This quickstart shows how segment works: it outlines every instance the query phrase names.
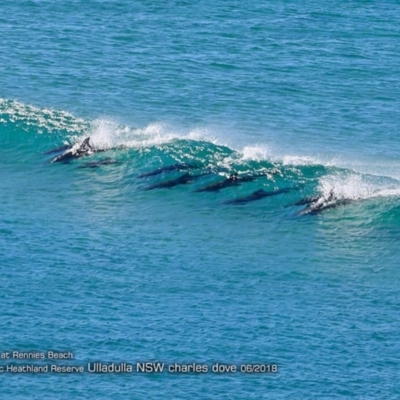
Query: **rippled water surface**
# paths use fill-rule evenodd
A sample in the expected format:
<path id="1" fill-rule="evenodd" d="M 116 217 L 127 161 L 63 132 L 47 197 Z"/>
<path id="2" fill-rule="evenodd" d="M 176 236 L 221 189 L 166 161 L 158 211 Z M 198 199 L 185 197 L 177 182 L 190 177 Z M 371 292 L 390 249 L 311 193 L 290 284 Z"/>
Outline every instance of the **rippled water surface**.
<path id="1" fill-rule="evenodd" d="M 98 0 L 65 2 L 42 0 L 4 1 L 0 6 L 0 238 L 1 352 L 72 351 L 74 358 L 66 361 L 1 359 L 0 365 L 65 365 L 86 367 L 84 373 L 4 373 L 0 384 L 3 398 L 24 399 L 160 399 L 261 399 L 400 398 L 398 379 L 400 342 L 399 297 L 400 176 L 399 172 L 400 14 L 397 2 L 301 2 L 281 0 L 266 4 L 249 4 L 233 0 L 215 2 Z M 277 364 L 279 373 L 137 373 L 135 363 L 148 361 L 187 364 Z M 66 163 L 50 161 L 63 152 L 44 154 L 58 146 L 80 143 L 87 137 L 98 152 Z M 133 373 L 89 373 L 87 364 L 132 364 Z M 251 178 L 214 191 L 209 187 L 234 175 Z M 318 203 L 296 204 L 314 196 Z M 162 172 L 157 169 L 173 165 L 177 168 Z"/>

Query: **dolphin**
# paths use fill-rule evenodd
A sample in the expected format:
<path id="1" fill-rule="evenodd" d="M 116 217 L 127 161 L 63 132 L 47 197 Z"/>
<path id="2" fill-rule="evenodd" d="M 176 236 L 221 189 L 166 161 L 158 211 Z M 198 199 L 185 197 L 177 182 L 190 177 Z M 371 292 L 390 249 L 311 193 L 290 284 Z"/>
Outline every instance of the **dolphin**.
<path id="1" fill-rule="evenodd" d="M 344 205 L 352 203 L 355 199 L 338 198 L 334 193 L 332 189 L 328 196 L 323 195 L 319 196 L 315 201 L 309 202 L 307 207 L 302 210 L 298 215 L 306 215 L 304 214 L 316 215 L 324 211 Z"/>
<path id="2" fill-rule="evenodd" d="M 251 194 L 247 196 L 236 199 L 226 201 L 222 204 L 229 205 L 244 205 L 250 202 L 259 200 L 266 197 L 269 197 L 289 192 L 296 189 L 297 188 L 285 188 L 281 189 L 272 191 L 266 191 L 262 189 L 257 190 Z"/>
<path id="3" fill-rule="evenodd" d="M 159 175 L 166 172 L 176 171 L 180 171 L 199 168 L 201 167 L 200 164 L 192 163 L 178 163 L 164 167 L 161 167 L 155 170 L 145 173 L 138 175 L 139 178 L 150 177 Z"/>
<path id="4" fill-rule="evenodd" d="M 199 189 L 195 190 L 195 192 L 209 192 L 218 191 L 225 188 L 233 186 L 237 186 L 241 184 L 241 183 L 250 182 L 256 180 L 258 177 L 263 176 L 267 176 L 266 174 L 254 175 L 240 176 L 236 173 L 234 173 L 224 180 L 207 186 Z"/>
<path id="5" fill-rule="evenodd" d="M 109 159 L 111 158 L 107 158 L 99 161 L 87 162 L 77 167 L 80 168 L 97 168 L 103 165 L 105 165 L 118 164 L 119 162 L 115 160 Z"/>
<path id="6" fill-rule="evenodd" d="M 212 184 L 202 188 L 195 190 L 195 192 L 206 192 L 218 191 L 227 187 L 239 185 L 239 181 L 238 183 L 239 178 L 237 174 L 233 174 L 229 176 L 229 177 L 222 181 L 215 183 Z"/>
<path id="7" fill-rule="evenodd" d="M 62 146 L 61 146 L 54 149 L 49 150 L 43 153 L 44 155 L 48 155 L 58 153 L 65 152 L 67 150 L 71 149 L 73 146 L 69 144 L 67 144 Z"/>
<path id="8" fill-rule="evenodd" d="M 195 175 L 191 175 L 190 173 L 186 173 L 183 175 L 175 179 L 164 182 L 154 184 L 147 187 L 143 190 L 149 190 L 167 188 L 171 188 L 180 185 L 184 184 L 188 184 L 201 177 L 209 174 L 211 172 L 207 172 L 207 173 Z"/>
<path id="9" fill-rule="evenodd" d="M 291 206 L 307 205 L 311 204 L 319 200 L 320 196 L 310 196 L 312 197 L 307 197 L 296 202 L 290 205 L 293 205 Z"/>
<path id="10" fill-rule="evenodd" d="M 67 162 L 71 160 L 72 159 L 77 158 L 91 154 L 92 154 L 96 151 L 92 145 L 90 143 L 90 137 L 88 137 L 84 139 L 82 143 L 78 143 L 74 144 L 71 148 L 69 148 L 60 155 L 57 156 L 51 160 L 51 163 L 63 161 L 61 162 Z"/>

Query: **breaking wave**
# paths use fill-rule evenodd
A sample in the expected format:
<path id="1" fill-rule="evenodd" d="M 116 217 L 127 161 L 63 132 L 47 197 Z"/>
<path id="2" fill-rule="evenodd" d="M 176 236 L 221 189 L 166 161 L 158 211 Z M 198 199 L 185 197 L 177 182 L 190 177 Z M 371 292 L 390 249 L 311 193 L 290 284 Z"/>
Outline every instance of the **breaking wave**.
<path id="1" fill-rule="evenodd" d="M 5 146 L 19 142 L 29 142 L 32 146 L 23 151 L 31 151 L 36 157 L 52 147 L 78 142 L 89 136 L 91 141 L 96 148 L 109 151 L 109 155 L 130 166 L 125 169 L 130 176 L 175 163 L 198 162 L 205 168 L 214 168 L 218 174 L 226 176 L 233 172 L 248 174 L 274 170 L 276 174 L 267 182 L 261 185 L 278 188 L 301 185 L 300 195 L 313 194 L 328 196 L 331 192 L 339 199 L 357 200 L 395 198 L 400 197 L 400 183 L 397 165 L 388 163 L 387 174 L 383 165 L 378 165 L 372 160 L 365 162 L 347 161 L 339 158 L 325 159 L 319 156 L 287 154 L 277 151 L 275 145 L 267 143 L 249 144 L 236 148 L 233 139 L 218 136 L 212 129 L 196 128 L 189 130 L 177 129 L 170 125 L 162 123 L 154 123 L 140 128 L 123 125 L 104 119 L 86 119 L 76 117 L 68 112 L 36 107 L 12 100 L 0 99 L 0 123 L 1 139 Z"/>

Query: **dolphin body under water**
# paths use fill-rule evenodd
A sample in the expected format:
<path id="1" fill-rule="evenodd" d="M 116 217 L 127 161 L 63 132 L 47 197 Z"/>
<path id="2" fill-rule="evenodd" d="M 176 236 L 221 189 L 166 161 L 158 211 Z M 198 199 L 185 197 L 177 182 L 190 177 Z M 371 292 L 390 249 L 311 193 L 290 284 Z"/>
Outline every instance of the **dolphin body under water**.
<path id="1" fill-rule="evenodd" d="M 205 187 L 196 190 L 196 192 L 209 192 L 218 191 L 220 190 L 228 187 L 240 185 L 240 183 L 254 181 L 252 180 L 256 179 L 250 176 L 246 177 L 240 177 L 236 174 L 233 174 L 224 180 L 220 182 L 214 183 Z"/>
<path id="2" fill-rule="evenodd" d="M 262 189 L 260 189 L 247 196 L 236 199 L 226 201 L 222 204 L 229 205 L 244 205 L 250 202 L 255 201 L 262 199 L 266 197 L 269 197 L 289 192 L 296 189 L 297 188 L 285 188 L 281 189 L 272 191 L 266 191 Z"/>
<path id="3" fill-rule="evenodd" d="M 322 195 L 318 197 L 314 197 L 302 200 L 294 204 L 299 205 L 307 204 L 309 205 L 297 214 L 299 215 L 303 215 L 307 214 L 312 215 L 316 215 L 324 211 L 344 205 L 350 204 L 355 200 L 347 198 L 338 198 L 334 193 L 332 189 L 328 196 Z"/>
<path id="4" fill-rule="evenodd" d="M 290 205 L 290 206 L 294 206 L 307 205 L 311 204 L 319 200 L 320 198 L 320 196 L 313 196 L 311 197 L 307 197 L 296 202 Z"/>
<path id="5" fill-rule="evenodd" d="M 353 202 L 355 200 L 349 199 L 339 199 L 327 202 L 315 203 L 306 208 L 299 213 L 299 215 L 303 215 L 307 214 L 312 215 L 316 215 L 324 211 L 331 209 L 336 208 L 340 206 L 347 205 Z"/>
<path id="6" fill-rule="evenodd" d="M 200 168 L 202 166 L 200 164 L 192 163 L 178 163 L 164 167 L 156 168 L 158 169 L 149 172 L 138 175 L 139 178 L 150 177 L 159 175 L 166 172 L 179 171 L 194 169 Z"/>
<path id="7" fill-rule="evenodd" d="M 60 162 L 67 162 L 75 158 L 80 158 L 80 157 L 92 154 L 98 151 L 90 143 L 90 137 L 86 137 L 82 143 L 77 143 L 72 146 L 68 148 L 61 154 L 55 157 L 51 161 L 51 163 Z"/>
<path id="8" fill-rule="evenodd" d="M 143 189 L 145 190 L 150 190 L 168 188 L 172 188 L 176 186 L 184 184 L 188 184 L 199 178 L 210 174 L 210 172 L 205 173 L 196 175 L 191 175 L 190 173 L 186 173 L 183 175 L 175 179 L 164 182 L 153 184 Z"/>
<path id="9" fill-rule="evenodd" d="M 105 159 L 97 161 L 89 162 L 88 162 L 78 166 L 78 168 L 97 168 L 104 165 L 118 164 L 119 162 L 115 160 L 109 159 L 111 158 L 107 158 Z"/>
<path id="10" fill-rule="evenodd" d="M 72 148 L 73 146 L 74 145 L 67 144 L 62 146 L 52 149 L 43 153 L 44 155 L 48 155 L 58 153 L 64 152 Z"/>
<path id="11" fill-rule="evenodd" d="M 229 177 L 224 180 L 207 186 L 199 189 L 195 190 L 195 192 L 210 192 L 217 191 L 233 186 L 237 186 L 241 184 L 246 182 L 250 182 L 255 180 L 259 177 L 264 176 L 268 176 L 268 174 L 261 174 L 253 175 L 239 176 L 236 172 L 235 174 L 231 174 Z"/>

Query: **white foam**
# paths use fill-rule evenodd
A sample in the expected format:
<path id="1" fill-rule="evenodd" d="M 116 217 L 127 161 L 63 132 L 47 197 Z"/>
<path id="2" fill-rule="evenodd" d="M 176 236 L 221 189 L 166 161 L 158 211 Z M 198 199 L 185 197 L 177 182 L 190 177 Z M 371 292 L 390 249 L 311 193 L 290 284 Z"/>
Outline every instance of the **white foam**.
<path id="1" fill-rule="evenodd" d="M 82 133 L 84 131 L 88 128 L 89 124 L 88 122 L 81 118 L 77 118 L 68 112 L 44 108 L 40 108 L 22 103 L 14 100 L 8 100 L 0 98 L 0 115 L 2 115 L 2 122 L 7 123 L 7 121 L 14 123 L 20 122 L 29 127 L 36 127 L 38 133 L 49 132 L 54 132 L 62 130 L 68 132 Z"/>
<path id="2" fill-rule="evenodd" d="M 271 158 L 271 151 L 268 145 L 256 145 L 254 146 L 246 146 L 240 151 L 241 155 L 241 159 L 244 161 L 251 160 L 259 161 L 268 160 Z"/>
<path id="3" fill-rule="evenodd" d="M 346 199 L 357 200 L 378 197 L 400 196 L 400 183 L 395 183 L 384 178 L 380 177 L 369 176 L 358 174 L 345 174 L 338 173 L 326 176 L 320 179 L 319 188 L 320 193 L 327 199 L 332 192 L 337 199 Z"/>
<path id="4" fill-rule="evenodd" d="M 282 164 L 286 166 L 289 165 L 298 166 L 307 165 L 311 165 L 320 164 L 319 160 L 315 157 L 308 156 L 290 155 L 284 155 L 281 160 Z"/>
<path id="5" fill-rule="evenodd" d="M 102 148 L 124 147 L 129 148 L 141 148 L 164 145 L 177 140 L 187 140 L 206 141 L 211 143 L 218 144 L 216 138 L 209 134 L 208 130 L 198 128 L 188 131 L 177 129 L 163 123 L 153 123 L 143 128 L 135 129 L 117 124 L 108 120 L 102 119 L 96 119 L 91 124 L 91 131 L 85 134 L 90 136 L 92 141 L 97 147 Z"/>

